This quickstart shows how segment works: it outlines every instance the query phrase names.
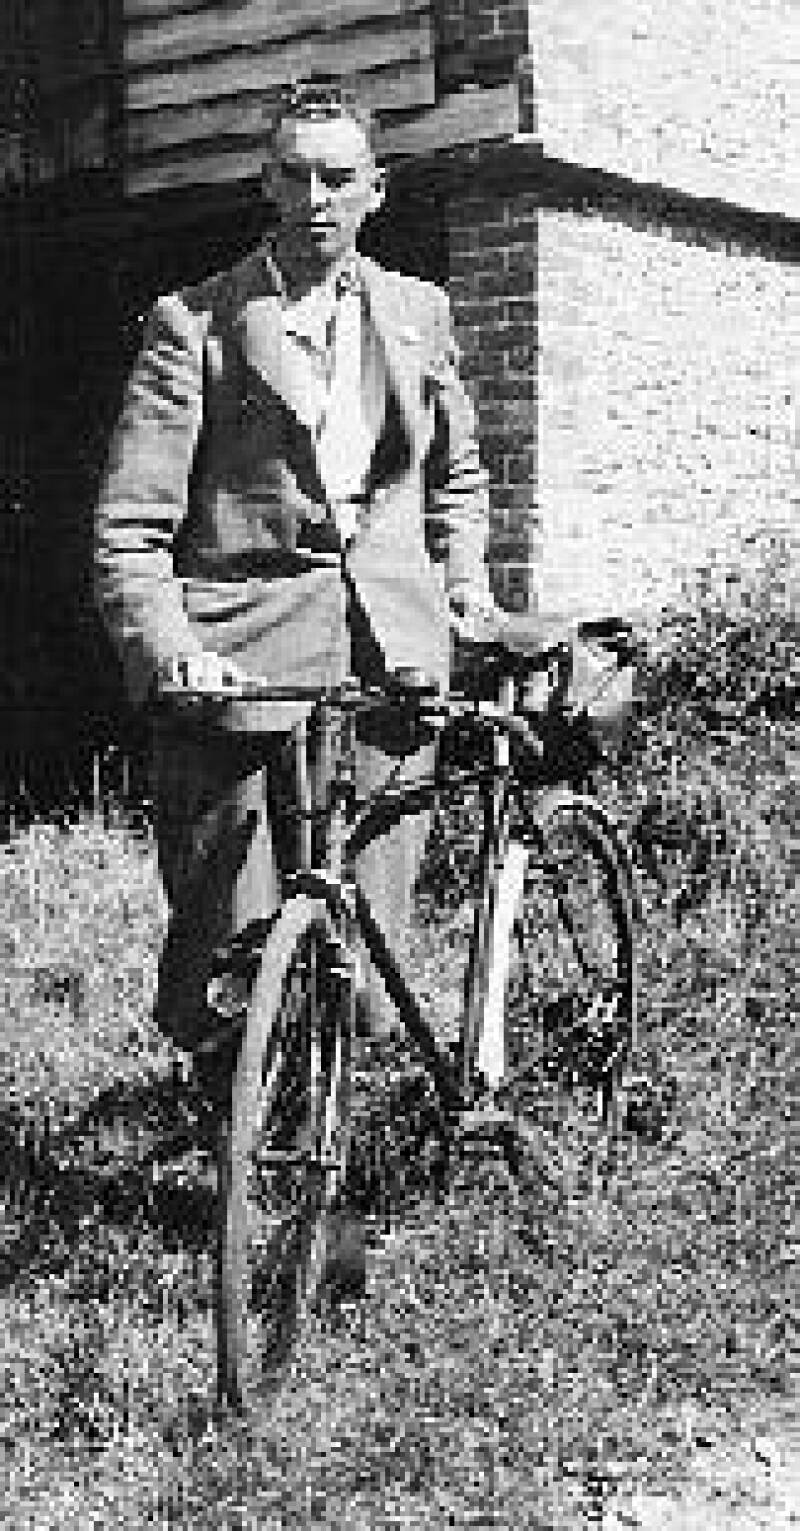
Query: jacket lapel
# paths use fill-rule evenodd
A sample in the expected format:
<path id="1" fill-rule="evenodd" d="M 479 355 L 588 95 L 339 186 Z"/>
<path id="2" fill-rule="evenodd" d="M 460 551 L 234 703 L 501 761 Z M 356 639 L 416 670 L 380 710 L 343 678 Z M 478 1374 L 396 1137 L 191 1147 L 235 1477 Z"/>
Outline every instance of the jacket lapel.
<path id="1" fill-rule="evenodd" d="M 396 286 L 382 269 L 372 262 L 360 257 L 358 267 L 365 296 L 367 346 L 366 353 L 376 374 L 383 372 L 398 401 L 408 431 L 413 457 L 421 457 L 427 443 L 422 439 L 428 416 L 423 394 L 426 348 L 424 338 L 399 305 Z"/>
<path id="2" fill-rule="evenodd" d="M 396 283 L 375 263 L 359 255 L 355 266 L 362 294 L 362 380 L 364 405 L 376 429 L 376 444 L 365 489 L 367 497 L 423 456 L 433 427 L 424 396 L 426 344 L 399 301 Z M 286 332 L 280 296 L 281 278 L 269 256 L 258 253 L 253 259 L 259 270 L 252 270 L 235 323 L 236 341 L 244 366 L 246 401 L 257 409 L 278 409 L 284 418 L 281 433 L 289 464 L 313 501 L 324 500 L 324 491 L 318 477 L 310 432 L 315 424 L 311 390 L 305 368 L 314 365 Z"/>
<path id="3" fill-rule="evenodd" d="M 313 363 L 300 346 L 293 343 L 285 333 L 283 308 L 277 296 L 267 296 L 249 302 L 241 314 L 238 338 L 246 366 L 288 408 L 307 429 L 312 429 L 314 424 L 313 395 Z"/>

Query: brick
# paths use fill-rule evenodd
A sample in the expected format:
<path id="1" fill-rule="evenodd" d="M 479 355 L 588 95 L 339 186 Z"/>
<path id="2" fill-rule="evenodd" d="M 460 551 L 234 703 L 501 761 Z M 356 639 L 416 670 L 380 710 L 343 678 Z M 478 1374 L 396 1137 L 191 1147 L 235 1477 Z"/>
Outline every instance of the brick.
<path id="1" fill-rule="evenodd" d="M 538 363 L 538 358 L 534 356 L 533 362 L 523 366 L 515 365 L 505 357 L 498 375 L 498 379 L 502 379 L 505 389 L 512 387 L 525 391 L 525 397 L 530 397 L 532 393 L 531 385 L 535 380 L 535 370 Z"/>
<path id="2" fill-rule="evenodd" d="M 534 392 L 533 397 L 508 399 L 502 402 L 497 399 L 497 393 L 493 380 L 487 384 L 485 396 L 477 399 L 480 434 L 500 429 L 508 437 L 511 432 L 515 432 L 515 439 L 533 439 L 537 426 L 538 395 Z"/>
<path id="3" fill-rule="evenodd" d="M 538 101 L 533 57 L 528 56 L 520 59 L 518 68 L 519 92 L 519 110 L 520 114 L 519 127 L 521 133 L 534 135 L 538 133 Z"/>
<path id="4" fill-rule="evenodd" d="M 538 261 L 535 241 L 527 242 L 504 247 L 502 259 L 504 270 L 510 279 L 528 284 L 533 289 L 537 281 Z"/>
<path id="5" fill-rule="evenodd" d="M 483 333 L 477 345 L 470 345 L 469 356 L 479 359 L 487 372 L 497 376 L 524 375 L 537 364 L 537 351 L 535 335 L 529 332 L 526 344 L 517 343 L 513 348 L 509 345 L 507 337 L 501 330 L 489 328 Z M 462 346 L 462 357 L 465 350 Z"/>
<path id="6" fill-rule="evenodd" d="M 530 547 L 527 539 L 523 539 L 512 534 L 500 532 L 496 534 L 490 534 L 487 540 L 487 557 L 489 562 L 496 565 L 501 563 L 509 567 L 526 568 L 530 562 Z"/>
<path id="7" fill-rule="evenodd" d="M 524 206 L 524 200 L 521 196 L 509 212 L 509 216 L 505 225 L 508 235 L 507 244 L 510 249 L 515 244 L 525 244 L 536 240 L 539 232 L 541 211 L 539 203 L 535 200 L 528 206 Z"/>
<path id="8" fill-rule="evenodd" d="M 482 299 L 502 298 L 512 301 L 518 297 L 527 297 L 532 280 L 530 276 L 525 282 L 516 274 L 508 271 L 502 264 L 492 262 L 489 266 L 482 268 L 478 265 L 469 276 L 459 277 L 463 294 Z"/>
<path id="9" fill-rule="evenodd" d="M 449 243 L 449 249 L 451 268 L 457 260 L 465 258 L 481 248 L 481 238 L 479 230 L 474 225 L 456 225 L 450 222 L 448 231 Z"/>
<path id="10" fill-rule="evenodd" d="M 537 395 L 536 383 L 534 377 L 522 379 L 499 376 L 494 383 L 495 397 L 499 402 L 508 399 L 521 402 L 526 401 L 530 404 L 535 402 Z"/>
<path id="11" fill-rule="evenodd" d="M 503 303 L 501 315 L 503 322 L 514 323 L 535 321 L 538 309 L 537 296 L 533 291 L 509 296 Z"/>
<path id="12" fill-rule="evenodd" d="M 490 570 L 490 577 L 495 599 L 502 609 L 521 613 L 527 611 L 530 605 L 530 576 L 527 571 L 520 577 L 517 572 L 500 568 Z M 518 580 L 519 584 L 513 582 Z"/>
<path id="13" fill-rule="evenodd" d="M 474 357 L 480 354 L 485 338 L 485 327 L 471 322 L 465 322 L 464 316 L 454 307 L 453 311 L 455 324 L 455 331 L 456 339 L 463 357 Z"/>
<path id="14" fill-rule="evenodd" d="M 524 452 L 507 453 L 504 457 L 502 474 L 504 482 L 510 484 L 523 484 L 533 482 L 536 470 L 536 455 L 532 450 Z"/>
<path id="15" fill-rule="evenodd" d="M 507 353 L 515 346 L 531 343 L 537 332 L 538 322 L 538 307 L 536 312 L 529 314 L 523 319 L 516 319 L 512 321 L 500 321 L 496 328 L 497 335 Z"/>
<path id="16" fill-rule="evenodd" d="M 487 462 L 490 460 L 498 465 L 499 476 L 503 477 L 505 482 L 510 482 L 505 477 L 503 470 L 506 459 L 509 453 L 510 438 L 507 428 L 504 432 L 493 434 L 481 431 L 480 441 L 481 453 L 485 454 Z M 525 445 L 520 437 L 520 446 Z"/>
<path id="17" fill-rule="evenodd" d="M 488 437 L 482 433 L 480 439 L 480 450 L 481 458 L 485 466 L 499 480 L 503 478 L 505 460 L 509 442 L 503 437 Z"/>
<path id="18" fill-rule="evenodd" d="M 537 340 L 532 339 L 526 343 L 519 343 L 504 349 L 503 353 L 503 367 L 505 375 L 510 378 L 516 377 L 520 375 L 527 377 L 538 367 L 539 347 Z"/>
<path id="19" fill-rule="evenodd" d="M 521 541 L 528 538 L 530 530 L 531 518 L 530 509 L 522 506 L 514 506 L 506 507 L 498 506 L 491 514 L 492 529 L 504 532 L 510 536 L 515 536 Z"/>
<path id="20" fill-rule="evenodd" d="M 477 262 L 471 271 L 459 276 L 458 280 L 462 301 L 467 302 L 502 297 L 509 294 L 509 284 L 502 266 L 495 262 L 485 266 Z"/>
<path id="21" fill-rule="evenodd" d="M 536 219 L 530 218 L 521 219 L 519 223 L 505 223 L 494 217 L 487 217 L 483 222 L 478 214 L 467 220 L 448 220 L 450 249 L 453 257 L 469 257 L 477 251 L 523 251 L 527 248 L 535 248 L 537 229 Z"/>
<path id="22" fill-rule="evenodd" d="M 480 297 L 472 295 L 459 300 L 454 306 L 457 322 L 461 320 L 472 326 L 477 326 L 481 331 L 490 325 L 496 323 L 501 316 L 501 310 L 508 299 L 500 295 L 493 296 L 485 295 Z"/>
<path id="23" fill-rule="evenodd" d="M 475 199 L 455 194 L 448 201 L 448 225 L 451 229 L 470 228 L 479 230 L 481 235 L 494 234 L 504 234 L 510 226 L 506 216 L 506 207 L 505 200 L 494 197 L 490 199 Z"/>
<path id="24" fill-rule="evenodd" d="M 488 530 L 490 539 L 496 544 L 502 542 L 508 548 L 525 548 L 531 543 L 532 525 L 531 517 L 518 510 L 509 513 L 498 501 L 490 510 L 489 526 Z"/>
<path id="25" fill-rule="evenodd" d="M 503 485 L 502 504 L 509 511 L 513 509 L 523 509 L 529 516 L 538 515 L 539 493 L 537 486 L 532 484 L 516 484 L 512 485 Z"/>
<path id="26" fill-rule="evenodd" d="M 464 19 L 469 40 L 482 36 L 505 37 L 523 37 L 527 42 L 528 30 L 528 0 L 464 0 Z"/>

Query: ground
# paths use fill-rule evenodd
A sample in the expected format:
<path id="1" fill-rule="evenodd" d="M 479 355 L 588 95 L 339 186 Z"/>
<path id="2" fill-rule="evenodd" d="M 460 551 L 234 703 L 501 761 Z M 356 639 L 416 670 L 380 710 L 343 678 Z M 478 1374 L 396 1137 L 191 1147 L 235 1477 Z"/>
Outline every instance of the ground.
<path id="1" fill-rule="evenodd" d="M 150 1012 L 166 913 L 150 833 L 123 813 L 18 828 L 0 852 L 2 1158 L 9 1168 L 0 1247 L 0 1437 L 3 1453 L 0 1524 L 9 1527 L 364 1527 L 643 1527 L 643 1531 L 778 1528 L 800 1521 L 794 1317 L 790 1302 L 797 1249 L 791 1106 L 797 1074 L 798 738 L 794 720 L 797 630 L 766 615 L 745 623 L 676 625 L 651 636 L 632 735 L 595 783 L 613 803 L 637 846 L 646 901 L 640 1066 L 676 1095 L 665 1116 L 611 1144 L 579 1094 L 555 1100 L 542 1120 L 542 1182 L 523 1199 L 498 1162 L 460 1160 L 440 1201 L 419 1173 L 400 1174 L 384 1223 L 372 1224 L 366 1301 L 306 1334 L 292 1377 L 269 1415 L 247 1428 L 214 1417 L 210 1234 L 213 1205 L 206 1120 L 185 1060 L 154 1032 Z M 469 846 L 444 887 L 440 862 L 428 878 L 428 916 L 416 950 L 423 986 L 444 1017 L 463 933 Z M 387 1079 L 405 1066 L 389 1040 L 361 1062 L 361 1113 L 379 1115 Z"/>

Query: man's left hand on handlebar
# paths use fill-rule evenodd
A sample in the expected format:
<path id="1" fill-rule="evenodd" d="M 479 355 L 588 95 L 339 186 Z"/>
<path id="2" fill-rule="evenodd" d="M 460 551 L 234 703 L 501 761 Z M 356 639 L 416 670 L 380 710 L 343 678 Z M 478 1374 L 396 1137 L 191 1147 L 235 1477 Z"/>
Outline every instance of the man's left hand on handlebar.
<path id="1" fill-rule="evenodd" d="M 470 592 L 451 597 L 450 604 L 451 627 L 458 645 L 468 648 L 476 648 L 492 646 L 502 642 L 508 619 L 507 615 L 494 603 L 490 593 L 474 594 Z"/>
<path id="2" fill-rule="evenodd" d="M 159 667 L 157 683 L 161 691 L 191 695 L 230 696 L 234 698 L 243 695 L 253 684 L 252 679 L 233 662 L 211 651 L 206 651 L 198 655 L 179 655 L 171 657 Z"/>

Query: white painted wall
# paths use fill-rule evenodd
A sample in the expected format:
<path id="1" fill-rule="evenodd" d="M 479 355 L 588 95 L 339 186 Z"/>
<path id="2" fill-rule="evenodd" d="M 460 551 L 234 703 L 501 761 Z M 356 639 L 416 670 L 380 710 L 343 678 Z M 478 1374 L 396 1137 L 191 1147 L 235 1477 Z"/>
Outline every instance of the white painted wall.
<path id="1" fill-rule="evenodd" d="M 542 531 L 536 554 L 535 583 L 541 610 L 591 614 L 660 608 L 703 590 L 733 600 L 736 585 L 725 587 L 726 576 L 756 570 L 769 574 L 776 602 L 797 601 L 800 532 L 800 268 L 679 243 L 668 234 L 644 233 L 595 217 L 542 211 L 540 223 L 540 303 L 539 502 Z"/>
<path id="2" fill-rule="evenodd" d="M 720 196 L 762 210 L 800 216 L 800 0 L 530 0 L 531 32 L 536 69 L 539 129 L 545 152 L 646 180 L 656 180 L 702 195 Z"/>

